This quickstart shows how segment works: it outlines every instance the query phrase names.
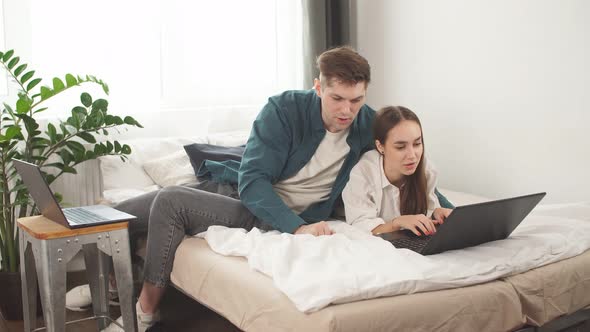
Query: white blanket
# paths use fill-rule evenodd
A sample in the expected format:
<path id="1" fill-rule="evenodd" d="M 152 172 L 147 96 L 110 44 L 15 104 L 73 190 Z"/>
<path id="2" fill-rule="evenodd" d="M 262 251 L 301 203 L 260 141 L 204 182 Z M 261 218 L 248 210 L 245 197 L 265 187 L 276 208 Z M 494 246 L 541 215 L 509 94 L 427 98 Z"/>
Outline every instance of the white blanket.
<path id="1" fill-rule="evenodd" d="M 481 283 L 524 271 L 581 254 L 590 247 L 590 203 L 564 205 L 540 206 L 520 224 L 508 239 L 487 243 L 474 247 L 428 256 L 423 256 L 406 249 L 395 249 L 389 242 L 362 232 L 343 222 L 329 222 L 336 234 L 332 236 L 290 235 L 273 231 L 264 233 L 257 229 L 247 232 L 242 229 L 231 229 L 220 226 L 213 226 L 199 236 L 204 237 L 212 249 L 219 254 L 246 257 L 251 267 L 271 277 L 276 287 L 286 294 L 300 311 L 313 312 L 333 303 L 343 303 L 357 300 L 458 287 Z"/>

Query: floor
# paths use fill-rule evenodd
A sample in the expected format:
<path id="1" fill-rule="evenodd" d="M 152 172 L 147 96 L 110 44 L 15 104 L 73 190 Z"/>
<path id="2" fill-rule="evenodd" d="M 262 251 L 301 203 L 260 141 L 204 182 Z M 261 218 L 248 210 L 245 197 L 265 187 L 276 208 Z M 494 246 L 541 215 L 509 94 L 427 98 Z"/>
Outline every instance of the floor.
<path id="1" fill-rule="evenodd" d="M 169 287 L 166 294 L 163 298 L 161 308 L 164 327 L 166 331 L 184 332 L 193 331 L 219 331 L 238 332 L 240 330 L 222 317 L 218 315 L 214 312 L 194 301 L 172 287 Z M 66 332 L 91 332 L 98 331 L 95 321 L 85 321 L 66 326 Z M 22 321 L 5 321 L 0 315 L 0 332 L 22 332 L 24 328 Z M 78 285 L 87 283 L 85 277 L 85 273 L 83 272 L 72 272 L 68 273 L 68 290 Z M 66 321 L 75 320 L 91 316 L 91 311 L 83 312 L 79 312 L 67 311 Z M 119 308 L 115 306 L 110 306 L 111 316 L 115 319 L 120 315 Z M 43 326 L 43 322 L 42 317 L 38 317 L 38 326 Z"/>
<path id="2" fill-rule="evenodd" d="M 194 331 L 198 331 L 217 332 L 215 331 L 239 332 L 240 330 L 225 319 L 202 305 L 186 296 L 172 287 L 169 287 L 161 305 L 162 315 L 165 331 L 183 332 Z M 93 321 L 86 321 L 66 326 L 66 332 L 91 332 L 98 331 L 97 324 Z M 0 316 L 0 332 L 19 332 L 23 331 L 23 321 L 6 321 Z M 86 283 L 85 274 L 82 270 L 81 272 L 70 272 L 68 275 L 68 290 L 78 285 Z M 590 320 L 559 330 L 561 332 L 590 332 Z M 77 312 L 67 311 L 67 320 L 73 320 L 91 316 L 91 312 Z M 111 306 L 111 316 L 116 319 L 119 315 L 119 309 L 115 306 Z M 41 316 L 38 319 L 38 326 L 42 326 L 43 322 Z M 546 331 L 542 327 L 539 331 Z"/>

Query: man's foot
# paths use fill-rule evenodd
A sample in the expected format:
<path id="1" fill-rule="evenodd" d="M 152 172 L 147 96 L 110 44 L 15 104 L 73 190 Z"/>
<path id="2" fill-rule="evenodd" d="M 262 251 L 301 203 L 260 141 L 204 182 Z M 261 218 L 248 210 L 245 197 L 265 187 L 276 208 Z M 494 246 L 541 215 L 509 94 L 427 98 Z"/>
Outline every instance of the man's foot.
<path id="1" fill-rule="evenodd" d="M 148 314 L 143 312 L 138 301 L 136 304 L 136 310 L 137 316 L 136 316 L 138 328 L 138 332 L 145 332 L 152 327 L 156 328 L 156 325 L 160 326 L 158 323 L 160 319 L 159 311 L 152 314 Z M 100 332 L 124 332 L 124 330 L 117 325 L 112 323 L 107 327 Z M 121 316 L 115 321 L 123 327 L 123 321 Z"/>
<path id="2" fill-rule="evenodd" d="M 92 308 L 92 299 L 89 284 L 78 286 L 72 289 L 66 293 L 66 308 L 72 311 L 85 311 Z M 118 295 L 117 290 L 110 287 L 109 285 L 109 304 L 119 306 Z"/>

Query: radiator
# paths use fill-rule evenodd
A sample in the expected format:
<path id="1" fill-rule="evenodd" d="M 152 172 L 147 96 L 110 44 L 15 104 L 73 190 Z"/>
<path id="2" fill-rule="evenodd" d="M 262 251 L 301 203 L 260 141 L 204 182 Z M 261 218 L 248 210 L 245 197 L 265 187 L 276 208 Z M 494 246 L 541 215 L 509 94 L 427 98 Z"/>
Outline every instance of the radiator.
<path id="1" fill-rule="evenodd" d="M 102 196 L 102 180 L 98 160 L 89 160 L 80 164 L 75 167 L 77 174 L 71 174 L 67 173 L 62 175 L 53 182 L 51 187 L 54 192 L 59 193 L 63 196 L 63 200 L 61 204 L 64 207 L 71 207 L 98 204 Z"/>

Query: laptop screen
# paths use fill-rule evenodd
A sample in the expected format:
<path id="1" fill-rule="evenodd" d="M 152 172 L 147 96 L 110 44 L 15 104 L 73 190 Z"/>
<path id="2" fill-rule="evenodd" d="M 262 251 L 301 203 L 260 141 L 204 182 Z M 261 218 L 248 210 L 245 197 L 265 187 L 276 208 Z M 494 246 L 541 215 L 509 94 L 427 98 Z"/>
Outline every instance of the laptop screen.
<path id="1" fill-rule="evenodd" d="M 42 215 L 69 228 L 69 225 L 58 203 L 50 188 L 37 165 L 15 159 L 12 160 L 18 172 Z"/>

